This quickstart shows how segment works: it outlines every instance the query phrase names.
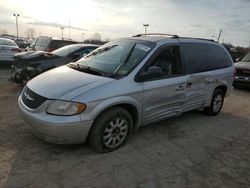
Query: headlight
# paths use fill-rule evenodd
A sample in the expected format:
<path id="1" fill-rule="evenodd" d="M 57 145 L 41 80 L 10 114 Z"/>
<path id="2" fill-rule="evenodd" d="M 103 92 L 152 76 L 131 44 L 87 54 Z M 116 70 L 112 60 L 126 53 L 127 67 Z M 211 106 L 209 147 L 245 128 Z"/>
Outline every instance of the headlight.
<path id="1" fill-rule="evenodd" d="M 63 115 L 65 116 L 76 115 L 82 112 L 86 109 L 86 105 L 82 103 L 75 102 L 63 101 L 60 100 L 56 100 L 48 107 L 47 112 L 47 113 L 55 115 Z"/>

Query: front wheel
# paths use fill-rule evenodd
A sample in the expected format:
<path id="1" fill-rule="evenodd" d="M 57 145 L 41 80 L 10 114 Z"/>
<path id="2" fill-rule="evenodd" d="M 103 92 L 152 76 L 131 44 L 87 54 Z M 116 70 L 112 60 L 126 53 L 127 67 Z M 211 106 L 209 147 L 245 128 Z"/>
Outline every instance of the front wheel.
<path id="1" fill-rule="evenodd" d="M 219 89 L 215 89 L 213 95 L 210 106 L 205 108 L 204 107 L 204 112 L 208 115 L 212 116 L 216 115 L 220 112 L 223 105 L 224 99 L 224 94 L 223 90 Z"/>
<path id="2" fill-rule="evenodd" d="M 108 152 L 115 150 L 124 145 L 127 140 L 129 134 L 131 130 L 133 125 L 133 121 L 131 116 L 128 112 L 128 111 L 122 108 L 118 107 L 117 108 L 113 108 L 108 110 L 98 117 L 93 126 L 90 132 L 89 137 L 89 142 L 92 148 L 97 152 L 103 153 Z"/>
<path id="3" fill-rule="evenodd" d="M 21 73 L 17 72 L 14 74 L 14 81 L 19 84 L 23 84 L 23 81 Z"/>

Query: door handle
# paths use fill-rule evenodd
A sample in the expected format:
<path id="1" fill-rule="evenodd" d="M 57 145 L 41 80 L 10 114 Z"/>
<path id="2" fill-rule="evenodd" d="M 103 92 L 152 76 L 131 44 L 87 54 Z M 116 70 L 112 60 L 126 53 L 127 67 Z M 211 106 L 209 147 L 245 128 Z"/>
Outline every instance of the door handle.
<path id="1" fill-rule="evenodd" d="M 176 91 L 184 90 L 185 86 L 186 85 L 179 85 L 176 87 Z"/>

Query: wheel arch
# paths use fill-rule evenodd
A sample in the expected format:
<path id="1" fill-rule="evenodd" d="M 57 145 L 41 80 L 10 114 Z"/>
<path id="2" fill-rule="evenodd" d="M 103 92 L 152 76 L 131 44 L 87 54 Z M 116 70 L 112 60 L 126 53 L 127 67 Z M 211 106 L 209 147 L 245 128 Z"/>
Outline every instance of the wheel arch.
<path id="1" fill-rule="evenodd" d="M 214 91 L 217 89 L 221 89 L 223 91 L 224 95 L 225 96 L 228 90 L 227 86 L 223 84 L 224 85 L 220 85 L 216 87 L 215 87 Z"/>
<path id="2" fill-rule="evenodd" d="M 98 104 L 92 112 L 94 115 L 94 122 L 104 113 L 112 108 L 120 107 L 128 111 L 128 112 L 131 116 L 133 120 L 133 126 L 132 131 L 136 131 L 139 126 L 141 121 L 141 108 L 138 101 L 135 99 L 131 97 L 119 97 L 115 98 L 114 100 L 114 98 L 107 100 L 103 101 L 102 103 Z"/>

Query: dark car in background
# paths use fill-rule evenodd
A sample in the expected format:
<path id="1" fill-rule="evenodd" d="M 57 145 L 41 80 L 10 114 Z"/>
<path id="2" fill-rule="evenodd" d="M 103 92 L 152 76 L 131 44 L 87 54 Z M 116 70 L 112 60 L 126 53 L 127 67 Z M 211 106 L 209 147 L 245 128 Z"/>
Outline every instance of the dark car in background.
<path id="1" fill-rule="evenodd" d="M 29 44 L 28 40 L 21 38 L 16 38 L 15 41 L 19 48 L 26 48 Z"/>
<path id="2" fill-rule="evenodd" d="M 72 44 L 76 44 L 77 42 L 70 40 L 63 39 L 50 37 L 46 36 L 42 36 L 38 37 L 35 44 L 33 48 L 33 50 L 40 51 L 51 52 L 55 50 L 64 46 Z"/>
<path id="3" fill-rule="evenodd" d="M 234 83 L 234 87 L 241 86 L 250 86 L 250 52 L 248 52 L 243 59 L 239 62 L 235 64 L 236 72 Z"/>
<path id="4" fill-rule="evenodd" d="M 66 46 L 65 46 L 56 50 L 52 52 L 36 51 L 23 52 L 15 55 L 14 58 L 15 62 L 13 66 L 11 71 L 12 75 L 12 79 L 17 83 L 22 83 L 29 80 L 34 77 L 50 69 L 63 65 L 70 63 L 70 62 L 78 60 L 98 47 L 100 47 L 98 45 L 86 44 L 74 44 Z"/>
<path id="5" fill-rule="evenodd" d="M 35 38 L 26 46 L 25 51 L 34 51 L 35 50 L 35 46 L 37 41 L 37 38 Z"/>

